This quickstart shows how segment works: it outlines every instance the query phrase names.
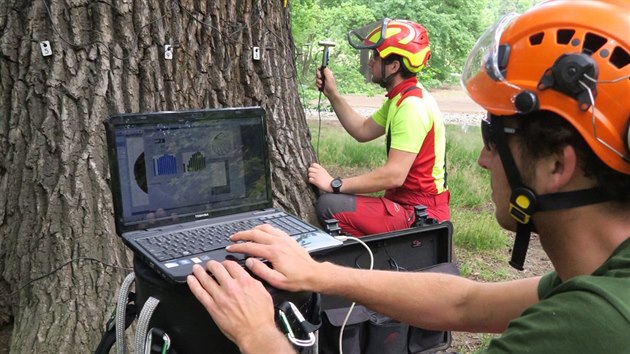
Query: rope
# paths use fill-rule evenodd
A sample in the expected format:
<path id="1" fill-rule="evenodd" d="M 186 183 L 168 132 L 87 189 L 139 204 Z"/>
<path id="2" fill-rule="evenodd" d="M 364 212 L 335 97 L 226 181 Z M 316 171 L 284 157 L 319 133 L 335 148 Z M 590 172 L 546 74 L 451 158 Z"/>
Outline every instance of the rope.
<path id="1" fill-rule="evenodd" d="M 136 331 L 136 353 L 139 354 L 145 353 L 146 340 L 148 332 L 148 328 L 151 317 L 155 309 L 159 305 L 159 300 L 153 297 L 149 297 L 143 306 L 139 316 Z"/>
<path id="2" fill-rule="evenodd" d="M 124 279 L 118 298 L 116 313 L 116 338 L 117 354 L 125 354 L 125 342 L 124 333 L 126 328 L 125 323 L 125 316 L 127 301 L 128 296 L 131 285 L 135 280 L 135 276 L 133 272 L 132 272 Z"/>

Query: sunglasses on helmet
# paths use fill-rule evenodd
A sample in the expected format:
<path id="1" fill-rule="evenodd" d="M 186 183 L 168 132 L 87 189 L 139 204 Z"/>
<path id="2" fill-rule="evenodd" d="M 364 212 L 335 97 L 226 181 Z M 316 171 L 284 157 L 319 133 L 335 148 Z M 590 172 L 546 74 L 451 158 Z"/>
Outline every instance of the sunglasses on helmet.
<path id="1" fill-rule="evenodd" d="M 488 151 L 492 151 L 496 149 L 497 139 L 497 134 L 501 131 L 497 129 L 496 125 L 492 125 L 490 114 L 489 116 L 481 121 L 481 130 L 482 138 L 484 146 Z M 516 134 L 519 128 L 513 127 L 503 127 L 503 133 L 512 135 Z"/>

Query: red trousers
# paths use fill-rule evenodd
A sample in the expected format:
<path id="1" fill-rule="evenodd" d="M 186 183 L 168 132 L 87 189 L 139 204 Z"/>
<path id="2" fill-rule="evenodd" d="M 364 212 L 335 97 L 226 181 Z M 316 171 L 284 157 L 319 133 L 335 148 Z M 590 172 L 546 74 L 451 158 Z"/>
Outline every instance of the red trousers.
<path id="1" fill-rule="evenodd" d="M 337 220 L 343 233 L 355 236 L 361 236 L 392 231 L 408 228 L 415 222 L 414 205 L 402 205 L 382 197 L 373 197 L 357 195 L 327 193 L 320 196 L 317 203 L 317 213 L 320 221 L 333 218 Z M 426 206 L 428 216 L 441 222 L 451 219 L 449 207 L 450 193 L 446 191 L 440 194 L 423 198 L 422 205 Z"/>

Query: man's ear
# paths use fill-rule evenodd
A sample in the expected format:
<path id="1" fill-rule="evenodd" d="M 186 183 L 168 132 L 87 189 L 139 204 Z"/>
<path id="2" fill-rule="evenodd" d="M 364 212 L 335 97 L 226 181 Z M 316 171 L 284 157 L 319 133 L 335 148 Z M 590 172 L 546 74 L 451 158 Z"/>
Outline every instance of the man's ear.
<path id="1" fill-rule="evenodd" d="M 558 152 L 550 156 L 545 160 L 543 168 L 547 170 L 542 172 L 547 176 L 547 193 L 557 192 L 561 190 L 572 181 L 579 169 L 576 152 L 573 146 L 570 145 L 566 145 Z"/>
<path id="2" fill-rule="evenodd" d="M 387 66 L 391 66 L 392 73 L 397 73 L 399 72 L 401 68 L 401 64 L 399 60 L 394 60 Z"/>

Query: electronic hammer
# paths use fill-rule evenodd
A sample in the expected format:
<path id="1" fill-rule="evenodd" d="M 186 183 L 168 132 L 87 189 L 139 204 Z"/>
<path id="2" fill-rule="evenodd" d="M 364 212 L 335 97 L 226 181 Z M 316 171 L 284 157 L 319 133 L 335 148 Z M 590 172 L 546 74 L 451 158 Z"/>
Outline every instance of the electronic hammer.
<path id="1" fill-rule="evenodd" d="M 320 68 L 321 77 L 322 81 L 322 85 L 320 89 L 318 90 L 323 91 L 325 83 L 324 69 L 327 67 L 329 59 L 329 48 L 336 46 L 337 45 L 333 42 L 329 41 L 319 41 L 318 43 L 319 45 L 324 47 L 323 55 L 322 60 L 322 64 Z"/>

